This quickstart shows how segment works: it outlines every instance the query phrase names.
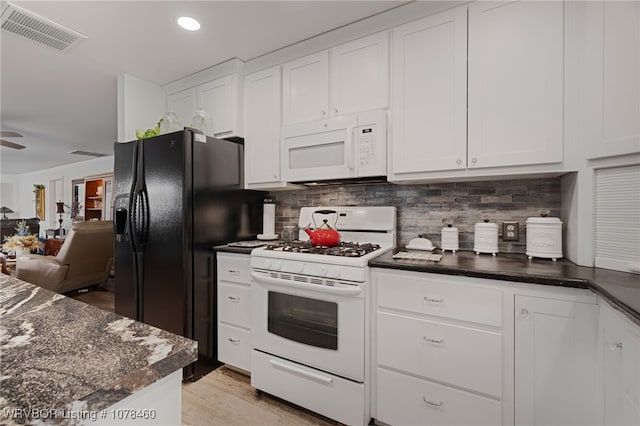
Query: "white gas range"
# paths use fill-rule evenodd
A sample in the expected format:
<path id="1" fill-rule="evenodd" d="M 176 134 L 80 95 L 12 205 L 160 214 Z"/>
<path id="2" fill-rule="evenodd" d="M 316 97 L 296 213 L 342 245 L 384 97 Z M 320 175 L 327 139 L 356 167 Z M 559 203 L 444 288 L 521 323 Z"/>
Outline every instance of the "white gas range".
<path id="1" fill-rule="evenodd" d="M 368 302 L 369 260 L 393 248 L 395 244 L 396 208 L 386 207 L 302 207 L 299 217 L 299 241 L 272 244 L 253 250 L 251 255 L 253 320 L 252 325 L 252 386 L 346 424 L 366 424 L 369 420 L 369 382 L 367 351 L 369 343 Z M 310 224 L 317 223 L 328 217 L 330 225 L 337 215 L 336 227 L 341 235 L 341 245 L 337 247 L 313 247 L 302 228 Z"/>

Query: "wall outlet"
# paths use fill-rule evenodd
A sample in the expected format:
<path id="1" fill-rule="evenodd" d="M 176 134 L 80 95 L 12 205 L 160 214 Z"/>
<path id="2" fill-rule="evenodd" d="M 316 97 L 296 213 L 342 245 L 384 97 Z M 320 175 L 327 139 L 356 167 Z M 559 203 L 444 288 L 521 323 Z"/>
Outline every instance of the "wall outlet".
<path id="1" fill-rule="evenodd" d="M 502 237 L 503 241 L 519 241 L 519 225 L 517 221 L 506 221 L 502 223 Z"/>

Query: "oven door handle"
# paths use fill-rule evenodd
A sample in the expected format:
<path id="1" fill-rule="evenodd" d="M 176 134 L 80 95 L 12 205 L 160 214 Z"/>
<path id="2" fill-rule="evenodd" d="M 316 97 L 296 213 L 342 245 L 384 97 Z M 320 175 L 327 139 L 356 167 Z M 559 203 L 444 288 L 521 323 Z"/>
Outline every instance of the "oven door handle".
<path id="1" fill-rule="evenodd" d="M 275 359 L 271 359 L 269 362 L 275 367 L 279 368 L 283 370 L 305 377 L 327 384 L 332 383 L 333 379 L 332 377 L 326 376 L 318 373 L 312 372 L 296 366 L 290 365 Z"/>
<path id="2" fill-rule="evenodd" d="M 359 286 L 347 286 L 335 287 L 323 285 L 305 283 L 303 282 L 291 282 L 287 280 L 276 278 L 268 277 L 252 272 L 251 275 L 257 282 L 261 282 L 266 284 L 297 289 L 305 289 L 321 293 L 348 296 L 356 296 L 361 294 L 362 290 Z"/>

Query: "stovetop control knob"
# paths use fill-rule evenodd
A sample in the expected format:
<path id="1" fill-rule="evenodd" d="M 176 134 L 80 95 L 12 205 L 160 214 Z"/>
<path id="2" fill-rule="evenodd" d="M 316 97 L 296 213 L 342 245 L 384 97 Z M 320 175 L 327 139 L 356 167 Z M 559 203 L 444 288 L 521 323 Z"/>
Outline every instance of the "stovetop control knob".
<path id="1" fill-rule="evenodd" d="M 332 278 L 336 278 L 340 275 L 340 271 L 338 269 L 334 268 L 329 268 L 328 271 L 328 276 Z"/>
<path id="2" fill-rule="evenodd" d="M 293 266 L 293 272 L 296 273 L 301 273 L 304 269 L 304 265 L 301 263 L 295 263 Z"/>
<path id="3" fill-rule="evenodd" d="M 282 262 L 277 260 L 275 260 L 272 262 L 272 266 L 271 269 L 276 270 L 280 270 L 282 267 Z"/>

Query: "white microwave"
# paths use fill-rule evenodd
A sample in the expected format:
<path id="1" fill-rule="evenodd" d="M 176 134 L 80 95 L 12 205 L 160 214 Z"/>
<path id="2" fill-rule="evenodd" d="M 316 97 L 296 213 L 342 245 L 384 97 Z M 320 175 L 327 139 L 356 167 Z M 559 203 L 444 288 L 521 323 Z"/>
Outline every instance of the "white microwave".
<path id="1" fill-rule="evenodd" d="M 386 178 L 387 124 L 387 110 L 372 110 L 364 112 L 323 120 L 286 126 L 281 129 L 281 150 L 284 180 L 293 183 L 303 183 L 360 178 Z"/>

